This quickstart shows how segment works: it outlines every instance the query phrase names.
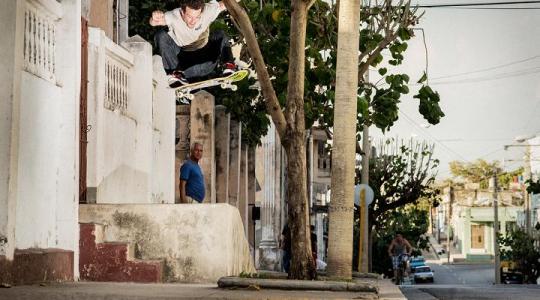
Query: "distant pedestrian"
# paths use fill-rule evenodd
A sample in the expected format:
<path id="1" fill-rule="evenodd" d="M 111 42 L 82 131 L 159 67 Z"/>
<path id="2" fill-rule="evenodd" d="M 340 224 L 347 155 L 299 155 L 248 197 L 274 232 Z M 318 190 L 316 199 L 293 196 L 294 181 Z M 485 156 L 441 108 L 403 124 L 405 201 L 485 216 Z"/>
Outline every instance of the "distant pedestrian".
<path id="1" fill-rule="evenodd" d="M 283 268 L 286 273 L 289 273 L 291 261 L 292 253 L 291 234 L 289 226 L 287 221 L 282 231 L 281 244 L 281 248 L 283 252 L 282 263 Z"/>
<path id="2" fill-rule="evenodd" d="M 191 147 L 189 159 L 184 162 L 180 169 L 180 182 L 179 186 L 180 192 L 180 203 L 202 203 L 205 197 L 205 190 L 204 177 L 201 169 L 199 165 L 199 162 L 203 154 L 203 144 L 196 142 Z"/>
<path id="3" fill-rule="evenodd" d="M 318 257 L 317 253 L 318 249 L 317 244 L 317 235 L 315 232 L 315 227 L 314 225 L 310 225 L 310 233 L 311 245 L 312 255 L 315 266 L 316 268 L 317 264 L 317 261 Z"/>

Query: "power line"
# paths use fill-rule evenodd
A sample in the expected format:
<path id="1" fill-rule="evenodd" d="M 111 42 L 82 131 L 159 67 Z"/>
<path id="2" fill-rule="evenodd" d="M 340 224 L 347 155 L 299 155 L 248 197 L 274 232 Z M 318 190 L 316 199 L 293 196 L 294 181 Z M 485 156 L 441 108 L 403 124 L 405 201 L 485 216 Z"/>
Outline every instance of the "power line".
<path id="1" fill-rule="evenodd" d="M 491 76 L 487 76 L 481 77 L 447 81 L 431 82 L 432 85 L 449 84 L 472 83 L 487 81 L 497 80 L 501 79 L 524 76 L 533 74 L 540 73 L 540 67 L 535 67 L 533 68 L 519 70 L 512 72 L 498 74 Z M 417 85 L 419 84 L 414 84 Z"/>
<path id="2" fill-rule="evenodd" d="M 419 5 L 416 7 L 423 8 L 435 8 L 454 7 L 461 7 L 482 6 L 492 6 L 503 5 L 501 6 L 509 5 L 530 4 L 540 4 L 540 1 L 517 1 L 513 2 L 498 2 L 476 3 L 467 3 L 447 4 L 425 5 Z"/>
<path id="3" fill-rule="evenodd" d="M 434 142 L 442 146 L 444 149 L 457 156 L 461 159 L 465 161 L 469 161 L 465 158 L 460 154 L 456 152 L 447 146 L 432 135 L 426 130 L 420 126 L 411 118 L 404 112 L 400 109 L 399 108 L 400 113 L 402 113 L 411 123 L 422 131 L 426 133 Z"/>
<path id="4" fill-rule="evenodd" d="M 456 77 L 460 76 L 467 75 L 484 72 L 498 69 L 513 65 L 518 64 L 540 58 L 540 55 L 536 55 L 527 58 L 515 61 L 510 62 L 505 64 L 498 65 L 491 67 L 466 72 L 447 75 L 431 78 L 433 80 Z"/>
<path id="5" fill-rule="evenodd" d="M 444 9 L 464 10 L 540 10 L 540 7 L 440 7 Z"/>

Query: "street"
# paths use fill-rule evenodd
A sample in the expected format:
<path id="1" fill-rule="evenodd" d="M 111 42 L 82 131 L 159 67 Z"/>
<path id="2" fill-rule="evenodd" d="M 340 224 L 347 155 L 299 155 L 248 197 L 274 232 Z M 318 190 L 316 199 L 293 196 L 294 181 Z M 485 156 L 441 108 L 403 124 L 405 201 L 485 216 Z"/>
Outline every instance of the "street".
<path id="1" fill-rule="evenodd" d="M 410 286 L 402 286 L 401 290 L 407 299 L 423 300 L 477 299 L 517 299 L 521 300 L 532 299 L 539 299 L 540 290 L 540 286 L 536 285 L 493 285 L 494 275 L 493 265 L 489 264 L 466 264 L 444 265 L 436 263 L 428 263 L 434 271 L 434 275 L 435 279 L 434 284 L 418 284 Z"/>
<path id="2" fill-rule="evenodd" d="M 465 284 L 468 285 L 474 285 L 493 284 L 494 280 L 494 267 L 490 264 L 475 265 L 467 264 L 443 265 L 432 263 L 428 263 L 434 272 L 434 284 L 453 285 Z"/>

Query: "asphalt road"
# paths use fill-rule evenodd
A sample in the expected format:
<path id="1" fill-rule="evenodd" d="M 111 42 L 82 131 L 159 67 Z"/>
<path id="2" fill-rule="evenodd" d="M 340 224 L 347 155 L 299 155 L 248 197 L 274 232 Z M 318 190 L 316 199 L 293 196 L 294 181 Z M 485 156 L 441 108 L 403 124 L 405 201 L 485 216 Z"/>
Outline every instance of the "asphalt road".
<path id="1" fill-rule="evenodd" d="M 418 284 L 410 286 L 402 286 L 401 290 L 407 299 L 422 300 L 454 300 L 466 300 L 470 299 L 479 300 L 487 299 L 494 300 L 519 300 L 540 299 L 540 286 L 536 285 L 494 285 L 494 272 L 493 265 L 449 265 L 429 264 L 434 271 L 435 282 L 432 284 Z"/>
<path id="2" fill-rule="evenodd" d="M 434 272 L 434 284 L 445 284 L 443 285 L 452 284 L 476 285 L 493 284 L 494 282 L 494 268 L 492 264 L 480 265 L 469 265 L 465 264 L 461 265 L 449 265 L 429 264 Z"/>

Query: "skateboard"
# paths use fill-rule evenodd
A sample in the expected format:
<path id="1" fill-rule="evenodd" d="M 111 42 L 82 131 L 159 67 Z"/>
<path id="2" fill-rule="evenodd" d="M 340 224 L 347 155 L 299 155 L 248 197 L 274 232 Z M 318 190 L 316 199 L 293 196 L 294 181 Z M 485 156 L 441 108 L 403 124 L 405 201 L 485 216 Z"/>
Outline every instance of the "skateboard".
<path id="1" fill-rule="evenodd" d="M 202 89 L 210 87 L 219 86 L 223 89 L 229 89 L 233 91 L 237 91 L 237 85 L 232 83 L 245 79 L 249 74 L 249 70 L 239 70 L 227 76 L 214 78 L 197 82 L 191 83 L 175 88 L 176 98 L 182 102 L 183 99 L 193 100 L 194 98 L 193 92 Z"/>

